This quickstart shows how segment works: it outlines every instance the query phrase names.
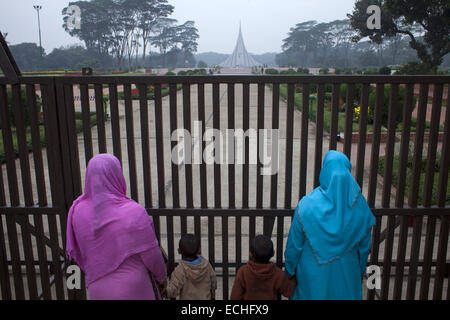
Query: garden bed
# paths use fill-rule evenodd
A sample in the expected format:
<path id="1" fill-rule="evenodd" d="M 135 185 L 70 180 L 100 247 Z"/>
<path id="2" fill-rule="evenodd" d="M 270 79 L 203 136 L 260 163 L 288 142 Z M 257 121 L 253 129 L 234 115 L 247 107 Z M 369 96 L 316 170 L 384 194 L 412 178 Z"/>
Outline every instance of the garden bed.
<path id="1" fill-rule="evenodd" d="M 83 129 L 82 116 L 82 112 L 76 112 L 75 115 L 76 121 L 76 134 L 80 133 Z M 16 132 L 16 127 L 11 128 L 12 133 L 13 147 L 17 158 L 19 154 L 19 150 Z M 2 131 L 0 128 L 0 163 L 5 163 L 5 154 L 3 140 Z M 40 137 L 40 141 L 41 147 L 46 147 L 45 134 L 45 129 L 44 125 L 39 125 Z M 28 126 L 26 136 L 27 148 L 29 152 L 32 152 L 32 141 L 31 132 Z M 90 127 L 96 126 L 96 115 L 94 111 L 90 115 Z"/>

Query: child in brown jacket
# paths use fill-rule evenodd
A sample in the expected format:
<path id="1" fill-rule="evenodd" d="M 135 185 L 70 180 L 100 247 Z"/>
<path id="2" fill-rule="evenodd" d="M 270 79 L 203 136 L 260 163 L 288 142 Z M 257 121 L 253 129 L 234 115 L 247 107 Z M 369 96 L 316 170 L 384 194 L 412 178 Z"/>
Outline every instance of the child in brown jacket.
<path id="1" fill-rule="evenodd" d="M 216 275 L 209 261 L 200 255 L 200 239 L 191 234 L 187 234 L 182 236 L 179 242 L 179 247 L 178 252 L 182 255 L 182 259 L 173 272 L 165 290 L 163 290 L 163 294 L 168 298 L 175 298 L 179 296 L 181 300 L 214 300 L 217 286 Z"/>
<path id="2" fill-rule="evenodd" d="M 287 297 L 291 297 L 296 285 L 295 280 L 290 280 L 286 274 L 270 260 L 274 254 L 273 243 L 270 238 L 262 235 L 258 235 L 252 241 L 250 247 L 250 261 L 239 269 L 234 282 L 230 299 L 233 300 L 276 300 L 278 292 Z"/>

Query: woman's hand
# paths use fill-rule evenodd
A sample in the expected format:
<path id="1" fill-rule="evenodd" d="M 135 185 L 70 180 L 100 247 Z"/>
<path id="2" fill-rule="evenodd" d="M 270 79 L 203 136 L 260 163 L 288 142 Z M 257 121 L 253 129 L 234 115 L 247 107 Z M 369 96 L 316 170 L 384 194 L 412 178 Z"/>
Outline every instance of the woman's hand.
<path id="1" fill-rule="evenodd" d="M 158 287 L 162 296 L 165 297 L 167 297 L 167 279 L 165 280 L 164 281 L 160 283 L 158 281 Z"/>

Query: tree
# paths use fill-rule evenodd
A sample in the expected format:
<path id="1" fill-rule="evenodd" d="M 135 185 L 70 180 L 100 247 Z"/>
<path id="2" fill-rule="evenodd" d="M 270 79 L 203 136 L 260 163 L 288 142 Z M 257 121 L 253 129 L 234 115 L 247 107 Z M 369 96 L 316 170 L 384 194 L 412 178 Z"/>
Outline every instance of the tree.
<path id="1" fill-rule="evenodd" d="M 177 26 L 175 25 L 177 21 L 176 19 L 166 18 L 161 18 L 157 26 L 155 26 L 156 31 L 156 35 L 151 38 L 152 44 L 160 50 L 160 54 L 163 55 L 163 65 L 166 66 L 166 55 L 169 49 L 173 49 L 177 45 L 178 41 L 177 36 Z"/>
<path id="2" fill-rule="evenodd" d="M 311 31 L 318 23 L 315 21 L 307 21 L 305 22 L 299 23 L 293 28 L 291 28 L 287 38 L 283 40 L 282 50 L 285 55 L 287 59 L 290 59 L 290 61 L 301 61 L 300 66 L 307 66 L 307 62 L 310 55 L 316 50 L 317 46 L 317 42 L 313 35 Z"/>
<path id="3" fill-rule="evenodd" d="M 40 59 L 41 55 L 41 49 L 37 44 L 33 43 L 23 43 L 19 44 L 10 46 L 10 50 L 15 59 L 15 60 L 21 71 L 34 71 L 42 68 Z M 43 56 L 45 56 L 44 48 L 42 50 Z"/>
<path id="4" fill-rule="evenodd" d="M 184 54 L 183 60 L 186 61 L 188 56 L 194 54 L 197 50 L 198 45 L 197 41 L 199 37 L 198 30 L 195 26 L 195 21 L 188 21 L 181 25 L 177 29 L 178 33 L 177 35 L 177 39 L 181 45 L 181 49 L 183 50 L 183 56 Z"/>
<path id="5" fill-rule="evenodd" d="M 71 36 L 76 37 L 85 43 L 86 48 L 94 50 L 101 54 L 108 53 L 111 47 L 111 22 L 109 14 L 111 9 L 115 4 L 113 0 L 94 0 L 89 2 L 85 1 L 81 1 L 69 2 L 69 6 L 62 10 L 63 18 L 63 27 Z M 79 29 L 69 29 L 67 22 L 68 22 L 70 15 L 67 8 L 74 4 L 79 7 L 81 11 L 81 24 Z"/>
<path id="6" fill-rule="evenodd" d="M 207 68 L 208 66 L 208 64 L 202 60 L 200 60 L 197 65 L 198 68 Z"/>
<path id="7" fill-rule="evenodd" d="M 167 4 L 167 0 L 132 0 L 134 6 L 136 10 L 135 14 L 135 18 L 137 23 L 137 28 L 139 36 L 142 41 L 143 54 L 142 59 L 144 66 L 148 45 L 151 43 L 152 39 L 151 37 L 154 32 L 156 27 L 160 22 L 161 18 L 166 18 L 173 13 L 174 8 L 171 4 Z"/>
<path id="8" fill-rule="evenodd" d="M 450 24 L 448 20 L 450 12 L 450 2 L 446 0 L 358 0 L 356 3 L 352 14 L 348 15 L 351 25 L 359 33 L 353 40 L 358 41 L 366 37 L 378 44 L 380 44 L 387 39 L 399 35 L 404 35 L 409 37 L 411 48 L 415 50 L 420 60 L 431 69 L 435 71 L 442 62 L 445 55 L 450 52 Z M 381 17 L 381 29 L 367 29 L 367 20 L 369 16 L 366 11 L 370 5 L 376 5 L 380 6 L 382 10 Z"/>

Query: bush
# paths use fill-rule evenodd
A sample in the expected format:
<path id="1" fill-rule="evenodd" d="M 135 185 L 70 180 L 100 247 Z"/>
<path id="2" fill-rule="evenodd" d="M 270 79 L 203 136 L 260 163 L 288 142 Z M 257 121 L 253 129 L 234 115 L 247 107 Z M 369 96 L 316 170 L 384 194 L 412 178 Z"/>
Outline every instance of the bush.
<path id="1" fill-rule="evenodd" d="M 206 69 L 194 69 L 196 70 L 179 71 L 178 74 L 179 76 L 194 75 L 206 75 L 207 73 Z"/>
<path id="2" fill-rule="evenodd" d="M 395 74 L 398 75 L 420 75 L 435 74 L 436 72 L 432 68 L 425 64 L 417 62 L 409 62 L 400 68 Z"/>
<path id="3" fill-rule="evenodd" d="M 413 159 L 411 152 L 408 156 L 408 159 L 405 190 L 405 197 L 409 197 L 411 185 L 412 165 Z M 399 159 L 399 155 L 394 155 L 392 175 L 392 183 L 394 187 L 398 187 Z M 423 190 L 426 172 L 427 156 L 422 156 L 419 184 L 419 190 Z M 439 190 L 438 185 L 438 179 L 434 179 L 432 187 L 432 192 L 431 205 L 437 205 L 437 194 Z M 384 169 L 386 160 L 386 156 L 381 156 L 379 160 L 378 169 L 379 174 L 383 176 L 384 174 Z M 436 159 L 434 168 L 435 174 L 438 174 L 440 167 L 442 163 L 441 158 L 441 153 L 436 153 Z M 418 192 L 418 205 L 423 205 L 423 192 Z M 445 201 L 445 205 L 450 204 L 450 199 L 448 196 Z M 448 184 L 446 194 L 449 194 L 450 190 L 450 184 Z"/>
<path id="4" fill-rule="evenodd" d="M 322 67 L 319 71 L 319 74 L 329 74 L 329 68 L 325 67 L 323 69 Z"/>
<path id="5" fill-rule="evenodd" d="M 283 75 L 294 75 L 298 73 L 293 69 L 291 67 L 290 69 L 281 71 L 280 74 Z"/>
<path id="6" fill-rule="evenodd" d="M 297 69 L 297 73 L 300 74 L 309 74 L 309 69 L 307 68 L 301 68 L 301 67 Z"/>
<path id="7" fill-rule="evenodd" d="M 29 110 L 27 97 L 25 88 L 21 88 L 21 100 L 23 108 L 23 117 L 24 115 L 25 126 L 29 126 Z M 11 125 L 12 126 L 16 126 L 12 101 L 12 91 L 8 91 L 7 96 L 7 102 L 9 118 Z M 40 113 L 42 108 L 42 104 L 41 100 L 39 96 L 36 96 L 36 102 L 37 112 Z"/>
<path id="8" fill-rule="evenodd" d="M 206 68 L 208 67 L 207 63 L 201 60 L 200 62 L 199 60 L 197 67 L 200 68 Z"/>
<path id="9" fill-rule="evenodd" d="M 176 74 L 175 73 L 170 71 L 171 72 L 168 72 L 164 75 L 169 76 L 175 76 Z"/>
<path id="10" fill-rule="evenodd" d="M 374 75 L 379 74 L 377 69 L 373 68 L 370 68 L 366 70 L 362 73 L 365 75 Z"/>
<path id="11" fill-rule="evenodd" d="M 388 127 L 389 105 L 391 86 L 389 85 L 385 85 L 384 92 L 384 96 L 382 110 L 382 124 L 384 127 Z M 396 119 L 395 117 L 396 126 L 402 122 L 404 104 L 406 91 L 405 87 L 399 86 L 399 94 L 397 110 Z M 376 91 L 372 88 L 371 92 L 369 96 L 369 106 L 371 110 L 371 114 L 375 108 L 376 96 Z M 413 105 L 415 105 L 417 100 L 415 97 L 413 100 Z"/>
<path id="12" fill-rule="evenodd" d="M 379 74 L 382 75 L 391 75 L 391 68 L 390 68 L 386 66 L 385 67 L 381 67 L 378 71 Z"/>
<path id="13" fill-rule="evenodd" d="M 272 75 L 279 74 L 278 70 L 271 68 L 269 68 L 265 70 L 265 74 L 270 75 Z"/>

